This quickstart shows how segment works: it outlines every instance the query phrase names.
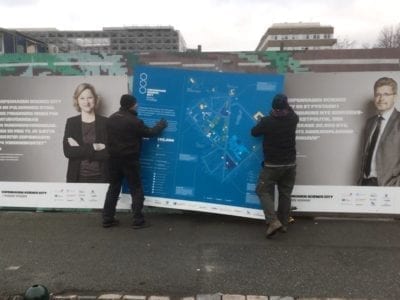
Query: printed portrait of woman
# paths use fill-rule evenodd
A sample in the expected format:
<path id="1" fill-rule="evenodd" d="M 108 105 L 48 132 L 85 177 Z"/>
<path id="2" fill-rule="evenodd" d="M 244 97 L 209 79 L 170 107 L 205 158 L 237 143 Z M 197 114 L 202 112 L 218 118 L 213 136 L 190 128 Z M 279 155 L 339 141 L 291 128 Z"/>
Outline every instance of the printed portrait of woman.
<path id="1" fill-rule="evenodd" d="M 68 118 L 66 123 L 63 141 L 63 148 L 64 154 L 68 159 L 68 166 L 66 178 L 66 182 L 97 183 L 103 183 L 107 182 L 108 175 L 108 168 L 107 164 L 108 156 L 108 152 L 106 146 L 107 137 L 106 130 L 106 117 L 96 114 L 96 109 L 99 103 L 99 98 L 93 86 L 87 83 L 82 83 L 77 86 L 73 95 L 73 104 L 75 108 L 80 114 L 73 117 Z"/>

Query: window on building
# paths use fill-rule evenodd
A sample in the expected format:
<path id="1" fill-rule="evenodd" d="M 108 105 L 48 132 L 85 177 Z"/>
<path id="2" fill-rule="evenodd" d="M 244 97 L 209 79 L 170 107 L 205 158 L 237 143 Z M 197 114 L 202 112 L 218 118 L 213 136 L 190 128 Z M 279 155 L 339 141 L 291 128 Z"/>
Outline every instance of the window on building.
<path id="1" fill-rule="evenodd" d="M 26 44 L 26 53 L 37 53 L 37 48 L 36 44 L 33 43 L 29 41 L 27 41 Z"/>
<path id="2" fill-rule="evenodd" d="M 16 44 L 16 53 L 21 53 L 19 54 L 24 53 L 25 53 L 25 47 L 22 45 L 18 44 L 17 46 Z"/>
<path id="3" fill-rule="evenodd" d="M 67 40 L 81 47 L 109 47 L 111 43 L 109 38 L 72 38 Z"/>

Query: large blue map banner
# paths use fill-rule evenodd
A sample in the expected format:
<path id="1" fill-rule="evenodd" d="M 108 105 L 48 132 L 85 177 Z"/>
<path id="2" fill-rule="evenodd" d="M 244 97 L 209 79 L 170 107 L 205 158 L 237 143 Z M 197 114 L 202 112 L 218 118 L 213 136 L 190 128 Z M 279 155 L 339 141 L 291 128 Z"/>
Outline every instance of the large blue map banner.
<path id="1" fill-rule="evenodd" d="M 254 190 L 262 159 L 261 141 L 251 136 L 250 131 L 259 116 L 269 112 L 273 96 L 283 89 L 284 76 L 273 74 L 258 74 L 228 73 L 142 66 L 136 66 L 134 74 L 134 93 L 139 103 L 139 115 L 147 125 L 151 126 L 162 117 L 170 124 L 161 137 L 146 140 L 143 146 L 142 159 L 143 182 L 146 196 L 156 199 L 161 206 L 179 206 L 179 200 L 200 202 L 204 204 L 200 210 L 211 210 L 207 203 L 260 210 L 259 202 Z"/>

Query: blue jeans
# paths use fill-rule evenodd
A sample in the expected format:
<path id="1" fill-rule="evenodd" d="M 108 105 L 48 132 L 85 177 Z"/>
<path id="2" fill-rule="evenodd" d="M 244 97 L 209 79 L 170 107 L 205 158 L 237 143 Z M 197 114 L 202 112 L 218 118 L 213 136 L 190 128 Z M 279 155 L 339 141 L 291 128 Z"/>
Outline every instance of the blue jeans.
<path id="1" fill-rule="evenodd" d="M 259 198 L 265 217 L 267 224 L 273 220 L 278 218 L 283 225 L 287 227 L 291 205 L 291 194 L 294 186 L 296 174 L 296 165 L 292 166 L 272 167 L 264 166 L 260 172 L 256 190 L 256 192 Z M 278 209 L 275 213 L 274 199 L 275 189 L 275 185 L 277 185 L 279 195 Z"/>

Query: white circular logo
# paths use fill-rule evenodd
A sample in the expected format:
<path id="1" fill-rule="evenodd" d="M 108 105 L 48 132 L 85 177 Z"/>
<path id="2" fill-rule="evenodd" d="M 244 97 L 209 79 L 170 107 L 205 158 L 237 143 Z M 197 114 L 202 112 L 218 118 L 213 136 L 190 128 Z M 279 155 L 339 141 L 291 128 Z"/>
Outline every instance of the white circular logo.
<path id="1" fill-rule="evenodd" d="M 142 94 L 146 94 L 147 90 L 147 81 L 148 75 L 145 73 L 140 73 L 139 78 L 139 93 Z"/>

